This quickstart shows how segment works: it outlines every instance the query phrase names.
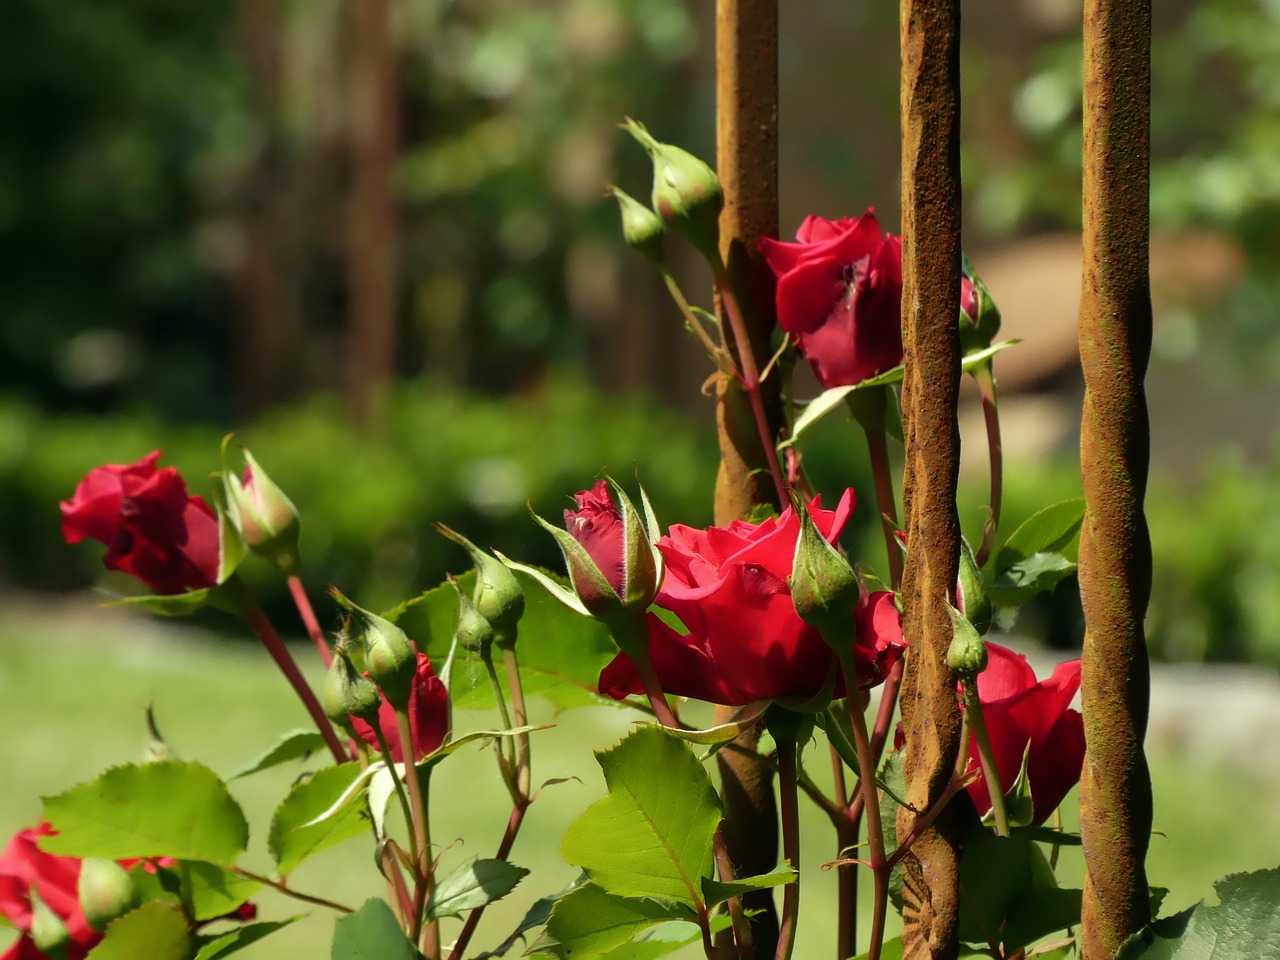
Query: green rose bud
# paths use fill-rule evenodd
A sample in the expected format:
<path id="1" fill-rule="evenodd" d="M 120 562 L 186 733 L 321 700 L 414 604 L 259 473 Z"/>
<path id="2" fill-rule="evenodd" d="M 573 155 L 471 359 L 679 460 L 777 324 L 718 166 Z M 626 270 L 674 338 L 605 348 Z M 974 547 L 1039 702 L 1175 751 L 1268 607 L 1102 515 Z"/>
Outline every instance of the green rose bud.
<path id="1" fill-rule="evenodd" d="M 962 538 L 957 587 L 957 597 L 960 610 L 980 635 L 985 635 L 990 629 L 993 618 L 993 607 L 985 589 L 985 584 L 974 555 L 967 541 Z"/>
<path id="2" fill-rule="evenodd" d="M 465 537 L 438 522 L 434 527 L 444 536 L 465 548 L 471 556 L 478 573 L 472 599 L 475 608 L 493 627 L 494 641 L 500 648 L 514 645 L 517 635 L 518 623 L 524 611 L 523 589 L 513 573 L 498 559 L 482 550 Z"/>
<path id="3" fill-rule="evenodd" d="M 247 449 L 241 448 L 246 463 L 242 478 L 226 466 L 227 436 L 223 445 L 224 468 L 222 478 L 229 517 L 249 548 L 272 563 L 286 576 L 295 572 L 299 566 L 298 541 L 300 522 L 298 511 L 290 499 L 270 478 Z"/>
<path id="4" fill-rule="evenodd" d="M 716 174 L 706 163 L 684 150 L 658 141 L 638 122 L 628 119 L 623 126 L 648 152 L 653 162 L 654 176 L 652 206 L 657 215 L 668 225 L 684 234 L 700 252 L 714 261 L 719 257 L 719 216 L 724 204 L 723 190 Z"/>
<path id="5" fill-rule="evenodd" d="M 89 926 L 97 932 L 103 932 L 110 923 L 139 905 L 140 893 L 134 879 L 116 860 L 90 857 L 83 859 L 78 882 L 78 899 Z"/>
<path id="6" fill-rule="evenodd" d="M 852 648 L 856 612 L 861 596 L 861 587 L 848 561 L 818 531 L 808 510 L 801 506 L 795 509 L 800 518 L 801 528 L 794 557 L 791 584 L 793 606 L 801 619 L 818 629 L 827 643 L 838 651 Z"/>
<path id="7" fill-rule="evenodd" d="M 407 708 L 417 669 L 417 654 L 407 635 L 395 624 L 360 607 L 341 594 L 335 587 L 330 592 L 341 606 L 351 614 L 351 622 L 356 634 L 363 640 L 365 665 L 369 678 L 381 691 L 393 708 L 403 710 Z"/>
<path id="8" fill-rule="evenodd" d="M 948 603 L 948 608 L 953 628 L 953 638 L 949 646 L 946 658 L 947 666 L 964 682 L 972 681 L 987 667 L 988 653 L 984 642 L 976 629 L 960 611 Z"/>
<path id="9" fill-rule="evenodd" d="M 459 604 L 457 622 L 455 626 L 455 636 L 460 646 L 469 651 L 478 654 L 482 659 L 489 660 L 494 634 L 493 627 L 479 612 L 471 601 L 462 590 L 456 579 L 450 576 L 449 581 L 457 592 Z"/>
<path id="10" fill-rule="evenodd" d="M 354 717 L 372 725 L 377 723 L 382 698 L 373 682 L 355 670 L 344 642 L 336 646 L 321 694 L 321 705 L 329 719 L 349 733 L 351 732 L 351 718 Z"/>
<path id="11" fill-rule="evenodd" d="M 662 263 L 663 257 L 663 246 L 662 239 L 666 229 L 665 224 L 655 213 L 617 187 L 612 185 L 609 190 L 619 203 L 622 219 L 623 236 L 631 248 L 641 253 L 656 264 Z"/>

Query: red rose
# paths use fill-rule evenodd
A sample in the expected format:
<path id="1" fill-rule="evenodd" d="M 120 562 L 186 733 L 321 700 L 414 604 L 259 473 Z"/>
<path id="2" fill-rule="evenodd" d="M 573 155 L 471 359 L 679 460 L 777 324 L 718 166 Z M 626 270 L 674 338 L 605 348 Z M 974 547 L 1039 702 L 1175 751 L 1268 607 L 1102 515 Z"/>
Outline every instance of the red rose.
<path id="1" fill-rule="evenodd" d="M 902 281 L 900 239 L 881 232 L 871 208 L 861 217 L 832 221 L 811 215 L 799 226 L 796 244 L 762 238 L 758 247 L 777 278 L 776 303 L 779 325 L 794 338 L 824 388 L 855 384 L 902 363 L 901 307 Z"/>
<path id="2" fill-rule="evenodd" d="M 1005 791 L 1013 787 L 1026 755 L 1028 780 L 1033 802 L 1033 823 L 1040 824 L 1050 815 L 1080 778 L 1085 748 L 1082 716 L 1068 707 L 1080 686 L 1080 660 L 1059 664 L 1049 679 L 1038 682 L 1024 656 L 993 643 L 987 643 L 988 665 L 977 678 L 978 692 L 999 775 Z M 991 800 L 984 775 L 967 788 L 980 816 L 991 810 Z M 970 769 L 981 769 L 976 742 L 970 742 Z"/>
<path id="3" fill-rule="evenodd" d="M 201 497 L 188 495 L 183 478 L 174 467 L 156 468 L 160 453 L 156 450 L 132 465 L 105 465 L 90 471 L 77 487 L 72 498 L 61 502 L 63 536 L 72 545 L 88 537 L 106 544 L 105 567 L 128 573 L 164 596 L 215 586 L 219 569 L 219 524 L 215 513 Z"/>
<path id="4" fill-rule="evenodd" d="M 585 549 L 614 590 L 621 596 L 626 585 L 624 526 L 619 510 L 611 497 L 607 481 L 600 479 L 592 488 L 574 494 L 580 509 L 564 511 L 565 527 Z"/>
<path id="5" fill-rule="evenodd" d="M 654 603 L 678 616 L 689 632 L 682 636 L 654 614 L 649 615 L 649 653 L 662 686 L 669 693 L 732 706 L 789 695 L 810 696 L 822 690 L 833 666 L 834 654 L 816 629 L 803 622 L 794 610 L 789 585 L 801 521 L 789 507 L 781 516 L 756 524 L 741 521 L 704 531 L 676 524 L 658 544 L 666 560 L 666 576 Z M 859 611 L 857 647 L 861 681 L 866 688 L 879 683 L 902 649 L 901 629 L 890 594 L 868 596 Z M 632 660 L 621 653 L 600 673 L 599 690 L 617 699 L 643 691 Z M 836 540 L 854 506 L 853 491 L 848 490 L 834 511 L 821 510 L 817 499 L 808 507 L 818 531 L 830 541 Z"/>
<path id="6" fill-rule="evenodd" d="M 77 890 L 80 868 L 80 859 L 46 853 L 37 847 L 38 838 L 53 832 L 46 822 L 36 827 L 24 829 L 15 835 L 0 855 L 0 911 L 24 936 L 4 955 L 3 960 L 32 960 L 44 957 L 31 940 L 32 911 L 30 889 L 35 886 L 41 899 L 64 923 L 68 930 L 67 960 L 78 960 L 103 938 L 91 929 L 80 907 Z"/>
<path id="7" fill-rule="evenodd" d="M 419 652 L 417 656 L 417 667 L 410 694 L 408 709 L 415 761 L 421 759 L 435 750 L 442 744 L 449 729 L 448 693 L 442 681 L 435 675 L 428 656 Z M 379 711 L 379 725 L 388 744 L 395 762 L 403 762 L 395 711 L 383 696 Z M 376 734 L 370 725 L 364 721 L 353 717 L 352 722 L 356 735 L 376 749 L 378 745 Z"/>

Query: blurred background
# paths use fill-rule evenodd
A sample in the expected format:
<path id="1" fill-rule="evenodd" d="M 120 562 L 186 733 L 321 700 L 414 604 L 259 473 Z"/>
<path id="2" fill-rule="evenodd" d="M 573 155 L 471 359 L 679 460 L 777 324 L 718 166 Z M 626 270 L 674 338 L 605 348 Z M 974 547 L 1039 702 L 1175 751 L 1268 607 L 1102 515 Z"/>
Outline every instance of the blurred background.
<path id="1" fill-rule="evenodd" d="M 79 591 L 104 580 L 97 549 L 63 544 L 56 504 L 92 465 L 133 461 L 157 446 L 207 496 L 222 434 L 233 430 L 302 508 L 304 558 L 315 595 L 330 581 L 375 609 L 435 584 L 463 558 L 429 529 L 437 519 L 527 561 L 557 565 L 553 543 L 529 523 L 525 502 L 551 517 L 603 469 L 628 478 L 635 462 L 664 522 L 708 523 L 716 455 L 710 403 L 699 390 L 711 368 L 680 324 L 654 271 L 621 243 L 608 181 L 645 196 L 649 162 L 615 124 L 634 115 L 663 139 L 713 157 L 713 3 L 657 0 L 223 0 L 179 7 L 159 0 L 10 0 L 0 6 L 0 589 L 17 615 L 0 628 L 0 697 L 28 684 L 15 651 L 48 635 L 80 637 L 113 614 L 83 617 Z M 1278 759 L 1254 719 L 1208 737 L 1186 706 L 1242 702 L 1280 703 L 1280 455 L 1275 418 L 1280 388 L 1280 6 L 1273 0 L 1167 0 L 1156 5 L 1153 57 L 1152 280 L 1157 322 L 1149 382 L 1154 453 L 1148 506 L 1156 559 L 1149 631 L 1154 656 L 1174 663 L 1233 662 L 1216 701 L 1199 678 L 1164 701 L 1170 750 L 1207 739 L 1261 765 Z M 1025 341 L 996 361 L 1004 398 L 1008 530 L 1042 504 L 1079 493 L 1076 447 L 1082 388 L 1074 337 L 1080 278 L 1080 6 L 1068 0 L 966 1 L 963 43 L 965 246 L 1005 312 L 1005 334 Z M 875 207 L 884 228 L 898 232 L 897 18 L 891 3 L 789 0 L 781 5 L 781 223 L 785 238 L 809 212 L 837 219 Z M 835 417 L 816 431 L 806 461 L 821 488 L 870 487 L 860 439 Z M 1071 579 L 1019 622 L 1024 632 L 1067 653 L 1080 639 L 1077 587 Z M 967 420 L 962 520 L 974 532 L 984 517 L 986 474 L 980 420 Z M 284 630 L 299 630 L 284 593 L 262 568 L 245 569 Z M 708 280 L 674 243 L 670 253 L 689 296 L 708 305 Z M 847 545 L 883 565 L 866 509 Z M 39 810 L 32 799 L 5 826 L 20 826 Z"/>

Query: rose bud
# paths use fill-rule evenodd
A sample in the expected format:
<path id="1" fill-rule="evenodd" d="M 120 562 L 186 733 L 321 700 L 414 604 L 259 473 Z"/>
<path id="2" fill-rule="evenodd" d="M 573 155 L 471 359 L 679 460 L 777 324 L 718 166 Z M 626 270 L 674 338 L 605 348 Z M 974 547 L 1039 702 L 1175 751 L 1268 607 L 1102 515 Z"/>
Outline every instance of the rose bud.
<path id="1" fill-rule="evenodd" d="M 356 605 L 335 588 L 331 588 L 331 594 L 340 605 L 351 614 L 353 624 L 364 644 L 365 664 L 369 678 L 376 684 L 393 708 L 403 711 L 408 704 L 417 667 L 415 649 L 406 634 L 395 624 Z"/>
<path id="2" fill-rule="evenodd" d="M 955 607 L 948 605 L 948 609 L 952 622 L 953 636 L 946 655 L 946 664 L 962 682 L 970 682 L 987 667 L 988 657 L 986 646 L 974 625 Z"/>
<path id="3" fill-rule="evenodd" d="M 719 217 L 724 201 L 722 187 L 715 172 L 704 162 L 686 151 L 672 145 L 661 143 L 651 136 L 645 127 L 630 118 L 623 126 L 649 152 L 654 168 L 652 208 L 664 222 L 682 233 L 709 259 L 719 258 Z"/>
<path id="4" fill-rule="evenodd" d="M 134 880 L 126 869 L 116 860 L 90 857 L 82 860 L 77 890 L 79 903 L 89 926 L 95 931 L 104 932 L 108 924 L 131 910 L 140 903 L 140 893 Z"/>
<path id="5" fill-rule="evenodd" d="M 791 579 L 792 602 L 801 619 L 818 629 L 824 640 L 837 651 L 852 644 L 852 634 L 855 628 L 855 614 L 862 598 L 862 590 L 849 563 L 831 543 L 819 533 L 808 510 L 797 510 L 800 520 L 800 533 L 796 547 Z"/>
<path id="6" fill-rule="evenodd" d="M 321 697 L 322 707 L 331 721 L 350 732 L 353 717 L 368 722 L 376 722 L 382 699 L 374 683 L 357 672 L 349 657 L 344 641 L 334 649 L 334 655 L 328 670 Z"/>
<path id="7" fill-rule="evenodd" d="M 619 203 L 622 219 L 622 225 L 624 238 L 630 247 L 643 255 L 656 264 L 660 264 L 663 259 L 663 247 L 662 240 L 666 228 L 662 220 L 651 210 L 615 186 L 610 186 L 609 191 Z"/>
<path id="8" fill-rule="evenodd" d="M 959 609 L 976 630 L 979 636 L 985 635 L 991 627 L 993 615 L 993 607 L 985 589 L 985 584 L 974 555 L 967 541 L 962 538 L 957 587 L 957 605 Z"/>
<path id="9" fill-rule="evenodd" d="M 30 928 L 29 932 L 32 944 L 43 954 L 53 957 L 64 956 L 71 937 L 67 925 L 39 894 L 37 885 L 33 883 L 28 890 L 31 913 Z"/>
<path id="10" fill-rule="evenodd" d="M 514 645 L 517 635 L 518 623 L 524 611 L 523 589 L 512 573 L 502 561 L 482 550 L 464 536 L 438 522 L 435 527 L 440 533 L 466 549 L 471 556 L 476 568 L 477 576 L 472 601 L 477 610 L 491 625 L 494 631 L 494 641 L 500 648 Z"/>
<path id="11" fill-rule="evenodd" d="M 455 637 L 460 646 L 469 651 L 477 654 L 484 660 L 489 660 L 494 631 L 491 624 L 480 614 L 454 577 L 450 575 L 448 579 L 457 593 L 459 603 L 457 623 L 455 627 Z"/>
<path id="12" fill-rule="evenodd" d="M 272 563 L 287 576 L 295 572 L 299 566 L 298 541 L 300 522 L 298 511 L 290 499 L 269 477 L 247 449 L 241 448 L 246 462 L 242 479 L 233 472 L 224 468 L 222 475 L 228 508 L 248 547 Z"/>
<path id="13" fill-rule="evenodd" d="M 978 275 L 967 255 L 963 255 L 962 262 L 961 295 L 959 325 L 962 353 L 967 354 L 987 348 L 991 345 L 1001 326 L 1001 313 L 988 288 Z"/>

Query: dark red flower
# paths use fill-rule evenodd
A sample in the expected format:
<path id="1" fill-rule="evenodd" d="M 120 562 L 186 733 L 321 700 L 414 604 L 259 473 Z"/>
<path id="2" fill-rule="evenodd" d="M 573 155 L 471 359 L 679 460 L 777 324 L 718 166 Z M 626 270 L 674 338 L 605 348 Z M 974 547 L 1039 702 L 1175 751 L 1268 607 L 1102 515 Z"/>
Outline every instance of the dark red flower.
<path id="1" fill-rule="evenodd" d="M 183 478 L 174 467 L 156 468 L 161 451 L 154 451 L 134 464 L 96 467 L 78 485 L 71 499 L 60 502 L 63 536 L 72 545 L 88 537 L 107 545 L 104 566 L 127 573 L 151 587 L 157 594 L 173 595 L 216 585 L 219 569 L 219 525 L 215 513 L 201 497 L 188 495 Z"/>
<path id="2" fill-rule="evenodd" d="M 822 690 L 831 672 L 835 656 L 816 629 L 806 624 L 795 611 L 788 584 L 800 529 L 800 520 L 789 507 L 781 516 L 756 524 L 738 520 L 725 528 L 696 529 L 677 524 L 657 543 L 666 560 L 666 575 L 654 604 L 676 615 L 689 631 L 682 635 L 653 613 L 649 615 L 649 651 L 664 691 L 730 706 L 786 696 L 811 696 Z M 857 618 L 860 679 L 866 688 L 880 682 L 903 648 L 901 630 L 890 594 L 867 596 Z M 632 660 L 621 653 L 600 674 L 599 691 L 618 699 L 643 691 Z M 822 510 L 817 499 L 808 507 L 818 531 L 832 542 L 839 536 L 854 506 L 853 491 L 848 490 L 834 511 Z"/>
<path id="3" fill-rule="evenodd" d="M 1033 822 L 1040 825 L 1058 806 L 1080 778 L 1085 748 L 1082 715 L 1069 707 L 1080 685 L 1080 660 L 1058 664 L 1050 678 L 1039 682 L 1024 656 L 993 643 L 987 643 L 988 665 L 977 678 L 979 697 L 1002 785 L 1007 792 L 1014 785 L 1026 756 L 1028 781 L 1033 803 Z M 981 776 L 967 788 L 980 816 L 992 808 L 985 777 Z M 981 770 L 976 743 L 971 742 L 969 768 Z"/>
<path id="4" fill-rule="evenodd" d="M 564 511 L 565 527 L 585 549 L 614 590 L 621 596 L 626 584 L 625 528 L 618 508 L 611 497 L 608 482 L 601 479 L 590 489 L 574 494 L 580 509 Z"/>
<path id="5" fill-rule="evenodd" d="M 795 244 L 761 238 L 758 246 L 777 279 L 776 303 L 779 326 L 792 335 L 824 388 L 855 384 L 902 363 L 901 308 L 902 283 L 900 238 L 881 233 L 872 208 L 861 217 L 833 221 L 810 215 L 799 227 Z"/>
<path id="6" fill-rule="evenodd" d="M 448 692 L 441 680 L 436 676 L 428 656 L 417 651 L 417 667 L 411 690 L 408 709 L 415 761 L 421 759 L 435 750 L 442 744 L 449 729 Z M 398 726 L 394 710 L 384 697 L 379 708 L 379 725 L 388 744 L 395 762 L 403 762 Z M 378 748 L 377 736 L 372 727 L 365 721 L 352 717 L 354 731 L 365 743 Z"/>

